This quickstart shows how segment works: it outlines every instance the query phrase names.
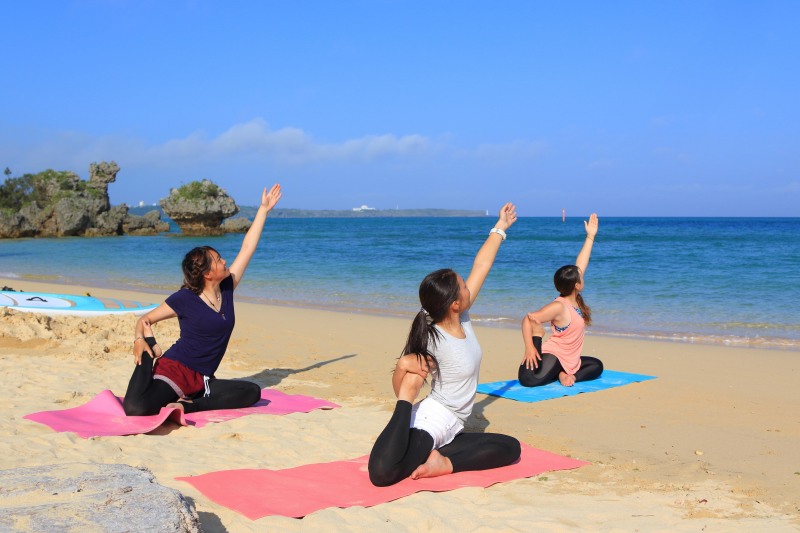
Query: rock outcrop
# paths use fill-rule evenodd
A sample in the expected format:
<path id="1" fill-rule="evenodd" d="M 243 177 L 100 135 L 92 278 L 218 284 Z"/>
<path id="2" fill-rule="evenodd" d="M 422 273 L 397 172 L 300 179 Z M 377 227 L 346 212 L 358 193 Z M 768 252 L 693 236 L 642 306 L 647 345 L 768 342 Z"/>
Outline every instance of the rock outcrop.
<path id="1" fill-rule="evenodd" d="M 126 228 L 133 228 L 134 234 L 153 234 L 169 231 L 169 224 L 160 220 L 160 215 L 156 210 L 154 216 L 140 217 L 128 214 L 128 207 L 124 204 L 111 208 L 108 193 L 108 185 L 116 180 L 119 167 L 114 161 L 90 164 L 90 177 L 88 181 L 81 180 L 74 172 L 49 170 L 33 175 L 29 174 L 8 180 L 2 185 L 3 197 L 0 202 L 0 238 L 78 236 L 102 236 L 119 235 L 128 232 Z"/>
<path id="2" fill-rule="evenodd" d="M 252 225 L 252 221 L 246 218 L 240 217 L 235 218 L 230 218 L 226 220 L 222 224 L 222 230 L 226 233 L 246 233 Z"/>
<path id="3" fill-rule="evenodd" d="M 0 470 L 0 531 L 110 531 L 141 532 L 164 531 L 193 533 L 201 531 L 199 519 L 195 510 L 178 491 L 159 485 L 151 473 L 126 465 L 69 463 L 65 464 Z"/>
<path id="4" fill-rule="evenodd" d="M 105 162 L 90 164 L 90 177 L 87 185 L 87 189 L 97 191 L 97 197 L 105 200 L 104 207 L 104 211 L 110 209 L 109 197 L 107 192 L 108 184 L 116 181 L 116 176 L 120 169 L 118 165 L 112 161 L 111 163 Z"/>
<path id="5" fill-rule="evenodd" d="M 165 214 L 177 224 L 185 235 L 221 235 L 226 232 L 221 227 L 223 220 L 238 213 L 239 208 L 225 190 L 208 180 L 192 182 L 172 190 L 167 198 L 160 200 L 160 204 Z"/>

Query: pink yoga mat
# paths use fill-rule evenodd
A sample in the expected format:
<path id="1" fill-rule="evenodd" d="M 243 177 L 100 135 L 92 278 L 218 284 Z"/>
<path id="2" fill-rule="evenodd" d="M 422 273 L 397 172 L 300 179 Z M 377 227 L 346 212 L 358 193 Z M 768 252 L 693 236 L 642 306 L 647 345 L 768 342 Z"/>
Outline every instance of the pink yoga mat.
<path id="1" fill-rule="evenodd" d="M 491 470 L 464 472 L 433 478 L 414 480 L 408 479 L 389 487 L 376 487 L 369 481 L 367 469 L 368 456 L 346 461 L 312 464 L 282 470 L 250 469 L 219 471 L 196 476 L 175 478 L 192 485 L 206 497 L 253 520 L 273 515 L 299 518 L 323 508 L 357 506 L 368 507 L 398 499 L 420 491 L 440 492 L 466 487 L 487 487 L 496 483 L 534 476 L 547 471 L 573 469 L 590 463 L 539 450 L 522 444 L 522 456 L 516 464 Z"/>
<path id="2" fill-rule="evenodd" d="M 125 416 L 121 399 L 108 390 L 104 390 L 86 404 L 70 409 L 38 412 L 24 416 L 23 418 L 46 425 L 58 432 L 73 432 L 84 438 L 99 436 L 118 436 L 145 433 L 152 431 L 169 419 L 181 425 L 191 425 L 201 427 L 209 423 L 225 421 L 252 414 L 263 414 L 282 415 L 300 412 L 309 412 L 316 409 L 332 409 L 340 406 L 331 402 L 302 395 L 288 395 L 276 390 L 263 389 L 260 401 L 248 408 L 199 412 L 185 415 L 177 408 L 162 408 L 158 415 L 146 416 Z"/>

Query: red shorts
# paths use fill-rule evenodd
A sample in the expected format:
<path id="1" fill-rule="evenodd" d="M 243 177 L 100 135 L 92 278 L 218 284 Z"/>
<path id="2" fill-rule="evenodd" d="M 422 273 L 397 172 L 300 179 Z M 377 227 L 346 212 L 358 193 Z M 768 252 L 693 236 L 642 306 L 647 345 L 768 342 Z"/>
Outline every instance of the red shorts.
<path id="1" fill-rule="evenodd" d="M 189 368 L 180 362 L 162 357 L 156 360 L 154 368 L 154 379 L 160 379 L 168 383 L 180 398 L 190 398 L 200 391 L 204 391 L 205 387 L 203 375 Z"/>

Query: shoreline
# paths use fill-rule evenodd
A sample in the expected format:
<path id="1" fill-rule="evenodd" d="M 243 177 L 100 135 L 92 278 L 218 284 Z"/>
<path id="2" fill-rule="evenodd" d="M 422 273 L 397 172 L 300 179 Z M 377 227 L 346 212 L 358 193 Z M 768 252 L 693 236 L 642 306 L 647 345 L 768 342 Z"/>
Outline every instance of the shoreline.
<path id="1" fill-rule="evenodd" d="M 778 337 L 764 337 L 752 338 L 733 335 L 727 336 L 710 334 L 706 335 L 663 332 L 598 331 L 594 329 L 589 329 L 586 336 L 594 336 L 707 346 L 724 346 L 783 351 L 800 351 L 800 340 Z M 35 288 L 26 292 L 41 292 L 60 293 L 59 287 L 79 287 L 83 289 L 81 293 L 102 291 L 129 292 L 157 295 L 161 298 L 153 303 L 160 303 L 177 288 L 165 289 L 162 293 L 153 287 L 131 287 L 126 285 L 108 284 L 97 286 L 90 286 L 64 279 L 39 279 L 35 277 L 9 277 L 0 274 L 0 286 L 9 286 L 20 292 L 26 291 L 11 286 L 16 283 L 30 283 Z M 237 294 L 237 302 L 247 302 L 260 305 L 335 312 L 340 313 L 410 319 L 413 313 L 392 312 L 384 309 L 330 305 L 319 303 L 313 305 L 295 301 L 283 301 Z M 519 330 L 519 320 L 503 317 L 484 317 L 478 312 L 472 316 L 474 324 L 492 328 Z"/>
<path id="2" fill-rule="evenodd" d="M 423 529 L 433 520 L 446 530 L 465 530 L 464 509 L 474 523 L 492 523 L 497 530 L 518 528 L 520 523 L 573 531 L 609 528 L 682 531 L 756 529 L 795 532 L 800 525 L 800 466 L 796 453 L 800 424 L 791 407 L 799 404 L 800 352 L 680 343 L 593 335 L 586 338 L 586 352 L 600 357 L 608 369 L 657 376 L 654 380 L 600 392 L 529 404 L 479 394 L 466 430 L 507 433 L 532 446 L 592 462 L 589 466 L 496 485 L 488 489 L 463 489 L 439 494 L 422 493 L 372 508 L 327 509 L 300 520 L 270 517 L 253 522 L 211 502 L 175 477 L 233 468 L 286 468 L 365 455 L 388 419 L 394 402 L 389 374 L 408 332 L 408 318 L 267 305 L 238 301 L 236 328 L 219 376 L 245 378 L 287 393 L 313 395 L 342 405 L 339 410 L 281 417 L 253 416 L 196 429 L 163 426 L 153 435 L 83 439 L 20 419 L 26 413 L 79 406 L 105 388 L 122 393 L 131 371 L 130 341 L 134 322 L 133 316 L 36 319 L 22 313 L 3 313 L 0 334 L 0 369 L 10 378 L 0 397 L 8 407 L 0 421 L 0 429 L 7 437 L 0 445 L 0 468 L 87 461 L 149 467 L 162 485 L 177 489 L 194 501 L 206 531 L 265 529 L 296 531 L 306 528 L 333 530 L 373 530 L 390 521 L 399 530 Z M 480 382 L 513 379 L 519 362 L 519 334 L 512 329 L 474 325 L 484 353 Z M 151 293 L 71 285 L 65 291 L 146 300 Z M 171 343 L 177 334 L 176 320 L 155 325 L 160 342 Z M 51 292 L 54 285 L 41 284 L 36 289 Z"/>

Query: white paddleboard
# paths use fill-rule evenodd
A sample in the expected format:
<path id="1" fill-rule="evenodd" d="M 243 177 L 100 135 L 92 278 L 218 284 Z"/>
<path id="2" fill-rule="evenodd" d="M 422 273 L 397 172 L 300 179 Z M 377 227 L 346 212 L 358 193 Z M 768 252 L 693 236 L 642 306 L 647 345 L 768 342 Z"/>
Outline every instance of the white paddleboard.
<path id="1" fill-rule="evenodd" d="M 112 298 L 59 294 L 31 292 L 0 291 L 0 307 L 6 307 L 23 312 L 33 312 L 51 316 L 58 315 L 93 316 L 122 313 L 133 313 L 137 315 L 142 315 L 155 308 L 159 304 L 147 304 L 135 301 Z"/>

